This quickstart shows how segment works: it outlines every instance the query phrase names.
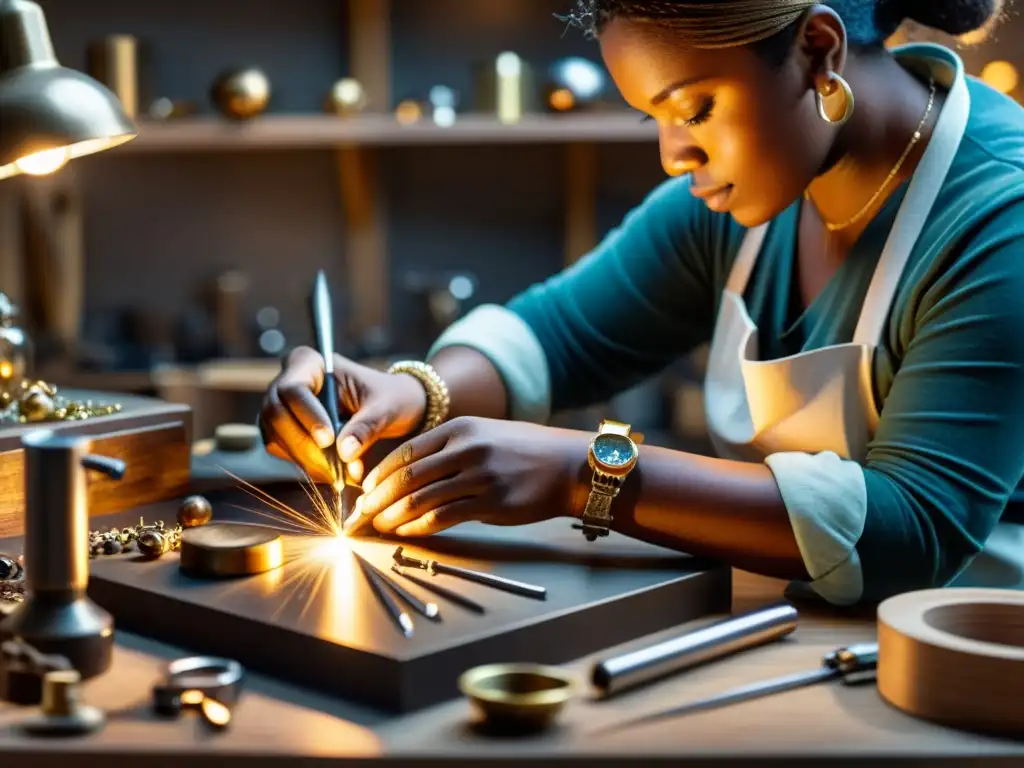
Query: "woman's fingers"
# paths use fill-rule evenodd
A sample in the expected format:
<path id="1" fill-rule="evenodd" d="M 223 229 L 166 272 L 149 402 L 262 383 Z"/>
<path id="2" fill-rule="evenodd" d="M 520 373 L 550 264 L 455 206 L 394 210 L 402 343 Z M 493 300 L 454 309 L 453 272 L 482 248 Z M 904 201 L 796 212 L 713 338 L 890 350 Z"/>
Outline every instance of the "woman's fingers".
<path id="1" fill-rule="evenodd" d="M 272 388 L 268 393 L 260 418 L 260 425 L 266 446 L 275 445 L 287 460 L 295 462 L 311 476 L 330 477 L 331 473 L 322 449 L 316 444 L 307 430 L 282 403 L 276 390 Z"/>
<path id="2" fill-rule="evenodd" d="M 322 449 L 327 447 L 335 438 L 332 425 L 325 409 L 316 396 L 322 388 L 325 368 L 323 358 L 317 351 L 307 347 L 298 347 L 289 354 L 282 372 L 272 386 L 282 404 L 290 411 L 293 416 L 312 436 L 317 445 Z"/>
<path id="3" fill-rule="evenodd" d="M 278 397 L 294 418 L 311 436 L 318 447 L 322 450 L 332 445 L 336 438 L 328 413 L 314 392 L 305 382 L 289 381 L 283 379 L 278 388 Z"/>
<path id="4" fill-rule="evenodd" d="M 458 474 L 460 468 L 455 466 L 451 456 L 442 451 L 428 455 L 404 466 L 389 475 L 369 492 L 364 492 L 362 499 L 362 509 L 364 514 L 372 518 L 382 513 L 404 498 L 419 494 L 421 490 L 437 482 Z"/>
<path id="5" fill-rule="evenodd" d="M 389 534 L 421 518 L 427 517 L 421 527 L 425 529 L 431 529 L 441 523 L 437 510 L 460 501 L 471 502 L 486 490 L 485 486 L 476 480 L 473 475 L 464 473 L 451 477 L 447 477 L 420 487 L 419 489 L 403 495 L 373 517 L 373 526 L 380 533 Z M 364 495 L 362 509 L 365 515 L 367 501 Z M 467 510 L 467 505 L 463 505 L 460 509 Z M 454 525 L 456 521 L 449 524 Z"/>
<path id="6" fill-rule="evenodd" d="M 388 454 L 367 476 L 363 483 L 364 493 L 370 494 L 387 480 L 412 464 L 440 451 L 447 443 L 447 433 L 443 426 L 406 441 Z"/>
<path id="7" fill-rule="evenodd" d="M 411 521 L 402 525 L 395 530 L 395 534 L 402 537 L 421 537 L 436 534 L 461 523 L 473 520 L 478 520 L 481 512 L 479 497 L 463 499 L 449 503 L 428 511 Z"/>
<path id="8" fill-rule="evenodd" d="M 268 453 L 276 458 L 286 461 L 291 461 L 291 459 L 285 451 L 275 442 L 271 442 L 266 444 L 265 448 Z"/>

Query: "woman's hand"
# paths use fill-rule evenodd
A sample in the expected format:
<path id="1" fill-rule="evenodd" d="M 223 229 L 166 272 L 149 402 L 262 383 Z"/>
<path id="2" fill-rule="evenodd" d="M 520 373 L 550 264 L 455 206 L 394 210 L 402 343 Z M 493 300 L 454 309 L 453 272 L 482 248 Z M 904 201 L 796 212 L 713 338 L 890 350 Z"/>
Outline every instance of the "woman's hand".
<path id="1" fill-rule="evenodd" d="M 339 412 L 350 419 L 339 435 L 335 435 L 327 414 L 317 397 L 323 384 L 325 362 L 318 352 L 308 347 L 298 347 L 289 354 L 278 377 L 270 385 L 261 408 L 259 424 L 267 452 L 282 459 L 295 462 L 315 481 L 330 481 L 331 472 L 324 458 L 324 449 L 337 441 L 342 460 L 347 463 L 350 476 L 358 481 L 362 479 L 364 454 L 380 439 L 405 437 L 417 430 L 425 415 L 426 394 L 422 385 L 410 375 L 393 375 L 363 366 L 337 355 L 334 359 L 335 377 L 338 383 Z"/>
<path id="2" fill-rule="evenodd" d="M 387 455 L 364 480 L 364 494 L 357 503 L 357 515 L 350 519 L 361 526 L 370 521 L 378 532 L 409 536 L 427 536 L 469 520 L 498 525 L 523 525 L 573 513 L 573 498 L 587 464 L 588 445 L 592 436 L 581 432 L 544 427 L 525 423 L 462 416 L 408 441 Z"/>

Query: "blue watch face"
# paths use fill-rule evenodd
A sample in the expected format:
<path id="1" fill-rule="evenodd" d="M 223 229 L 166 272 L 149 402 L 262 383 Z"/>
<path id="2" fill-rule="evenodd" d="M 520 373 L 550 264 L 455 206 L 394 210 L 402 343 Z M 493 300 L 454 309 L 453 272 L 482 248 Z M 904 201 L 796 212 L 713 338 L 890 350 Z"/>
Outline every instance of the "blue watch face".
<path id="1" fill-rule="evenodd" d="M 635 447 L 629 439 L 623 436 L 614 434 L 603 434 L 596 437 L 593 443 L 593 452 L 596 459 L 607 466 L 618 467 L 627 465 L 635 456 Z"/>

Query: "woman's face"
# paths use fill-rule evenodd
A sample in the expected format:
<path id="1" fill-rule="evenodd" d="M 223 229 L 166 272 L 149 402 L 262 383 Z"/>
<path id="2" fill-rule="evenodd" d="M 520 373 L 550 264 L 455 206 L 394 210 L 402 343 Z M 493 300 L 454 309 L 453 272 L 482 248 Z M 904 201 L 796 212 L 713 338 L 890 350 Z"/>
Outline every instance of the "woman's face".
<path id="1" fill-rule="evenodd" d="M 692 173 L 692 192 L 713 210 L 730 213 L 742 226 L 752 227 L 774 218 L 800 196 L 824 162 L 834 132 L 817 115 L 812 87 L 801 56 L 790 56 L 785 63 L 774 69 L 748 48 L 703 50 L 686 47 L 673 39 L 671 31 L 648 24 L 619 18 L 612 20 L 601 33 L 600 45 L 604 62 L 626 102 L 658 123 L 662 166 L 670 176 Z"/>

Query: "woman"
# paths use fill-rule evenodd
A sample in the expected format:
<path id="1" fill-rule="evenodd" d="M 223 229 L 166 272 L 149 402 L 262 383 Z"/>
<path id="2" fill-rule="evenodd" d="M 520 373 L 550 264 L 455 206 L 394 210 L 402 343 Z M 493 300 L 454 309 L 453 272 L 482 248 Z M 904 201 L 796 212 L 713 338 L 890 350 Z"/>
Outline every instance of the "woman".
<path id="1" fill-rule="evenodd" d="M 718 557 L 741 569 L 792 580 L 836 605 L 877 600 L 901 591 L 965 582 L 964 569 L 1024 551 L 1020 527 L 1001 519 L 1024 471 L 1024 116 L 1019 105 L 965 76 L 959 57 L 943 47 L 921 44 L 887 52 L 882 44 L 906 17 L 956 35 L 980 28 L 997 13 L 996 0 L 723 0 L 719 3 L 581 0 L 567 20 L 595 34 L 608 70 L 627 103 L 657 122 L 665 181 L 583 261 L 501 306 L 481 306 L 441 336 L 427 361 L 380 374 L 339 358 L 336 367 L 344 408 L 354 415 L 336 440 L 343 459 L 361 479 L 367 449 L 384 438 L 407 439 L 364 478 L 359 519 L 398 536 L 426 536 L 468 520 L 515 526 L 557 516 L 581 518 L 590 539 L 611 530 L 690 553 Z M 705 406 L 718 459 L 643 445 L 635 456 L 625 426 L 603 424 L 604 437 L 541 426 L 552 410 L 602 402 L 710 340 Z M 268 451 L 297 458 L 314 475 L 324 472 L 322 450 L 336 439 L 312 394 L 321 386 L 323 363 L 313 351 L 297 349 L 267 394 L 261 420 Z M 1022 580 L 1012 569 L 980 575 L 1008 587 Z"/>

